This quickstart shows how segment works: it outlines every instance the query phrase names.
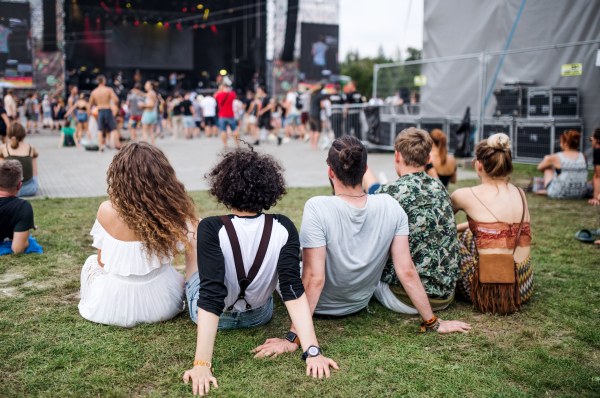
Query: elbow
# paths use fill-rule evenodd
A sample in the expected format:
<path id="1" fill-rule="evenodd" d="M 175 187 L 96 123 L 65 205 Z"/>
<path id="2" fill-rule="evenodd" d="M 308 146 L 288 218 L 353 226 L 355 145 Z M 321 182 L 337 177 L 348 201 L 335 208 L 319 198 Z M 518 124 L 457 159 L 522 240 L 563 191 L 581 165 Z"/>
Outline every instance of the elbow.
<path id="1" fill-rule="evenodd" d="M 308 290 L 320 290 L 324 287 L 325 281 L 325 275 L 319 275 L 311 274 L 307 276 L 309 277 L 303 278 L 303 284 L 305 285 L 305 289 Z"/>

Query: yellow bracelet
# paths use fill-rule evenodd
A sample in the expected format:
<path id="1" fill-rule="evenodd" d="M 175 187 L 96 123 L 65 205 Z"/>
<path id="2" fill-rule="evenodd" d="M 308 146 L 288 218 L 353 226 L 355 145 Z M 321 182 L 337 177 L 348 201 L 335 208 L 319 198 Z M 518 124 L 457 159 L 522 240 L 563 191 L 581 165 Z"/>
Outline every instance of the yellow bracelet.
<path id="1" fill-rule="evenodd" d="M 213 371 L 213 367 L 211 362 L 201 361 L 195 360 L 193 364 L 194 366 L 198 365 L 200 366 L 204 366 L 210 368 L 211 372 Z"/>

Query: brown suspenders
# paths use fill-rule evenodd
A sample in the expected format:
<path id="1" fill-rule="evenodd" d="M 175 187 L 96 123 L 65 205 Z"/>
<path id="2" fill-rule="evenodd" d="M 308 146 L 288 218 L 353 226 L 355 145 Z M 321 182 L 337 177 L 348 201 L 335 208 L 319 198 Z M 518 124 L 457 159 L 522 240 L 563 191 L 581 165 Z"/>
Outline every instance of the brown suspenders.
<path id="1" fill-rule="evenodd" d="M 246 302 L 246 309 L 249 310 L 252 308 L 245 298 L 245 291 L 252 282 L 261 268 L 269 243 L 271 235 L 273 222 L 273 214 L 265 214 L 265 222 L 263 232 L 257 253 L 253 264 L 247 276 L 246 275 L 239 241 L 233 224 L 231 220 L 228 216 L 219 216 L 224 225 L 231 244 L 240 292 L 237 299 L 232 305 L 227 308 L 227 311 L 232 311 L 235 304 L 242 299 Z"/>

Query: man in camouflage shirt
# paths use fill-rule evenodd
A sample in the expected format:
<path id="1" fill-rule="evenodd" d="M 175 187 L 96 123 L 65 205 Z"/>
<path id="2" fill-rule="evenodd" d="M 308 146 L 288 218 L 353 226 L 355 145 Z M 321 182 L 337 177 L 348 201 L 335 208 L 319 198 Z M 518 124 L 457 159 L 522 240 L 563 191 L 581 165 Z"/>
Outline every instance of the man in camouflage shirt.
<path id="1" fill-rule="evenodd" d="M 456 283 L 459 276 L 460 253 L 452 204 L 449 194 L 439 179 L 430 177 L 425 170 L 432 144 L 432 140 L 426 131 L 410 128 L 403 131 L 395 141 L 395 160 L 396 170 L 400 178 L 392 183 L 381 186 L 374 192 L 388 194 L 398 201 L 408 216 L 409 222 L 409 243 L 411 256 L 429 299 L 432 309 L 439 310 L 446 308 L 453 300 Z M 397 312 L 408 313 L 417 313 L 396 274 L 390 257 L 385 267 L 375 297 L 386 307 Z"/>

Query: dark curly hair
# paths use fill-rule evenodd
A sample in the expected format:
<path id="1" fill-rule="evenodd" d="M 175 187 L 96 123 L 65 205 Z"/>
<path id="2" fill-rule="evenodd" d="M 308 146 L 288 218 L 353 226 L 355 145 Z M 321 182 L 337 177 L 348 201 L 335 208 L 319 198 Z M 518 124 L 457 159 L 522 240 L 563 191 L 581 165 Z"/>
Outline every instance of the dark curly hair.
<path id="1" fill-rule="evenodd" d="M 234 209 L 254 213 L 260 213 L 264 210 L 268 210 L 276 204 L 286 194 L 285 181 L 283 177 L 283 167 L 272 155 L 260 154 L 254 151 L 252 146 L 248 144 L 247 148 L 240 147 L 222 152 L 222 159 L 205 177 L 210 187 L 209 193 L 229 209 Z"/>
<path id="2" fill-rule="evenodd" d="M 343 185 L 349 187 L 354 187 L 362 183 L 363 177 L 366 171 L 367 161 L 367 150 L 361 142 L 356 137 L 348 135 L 344 135 L 333 142 L 330 148 L 326 162 L 331 168 L 333 172 Z"/>

